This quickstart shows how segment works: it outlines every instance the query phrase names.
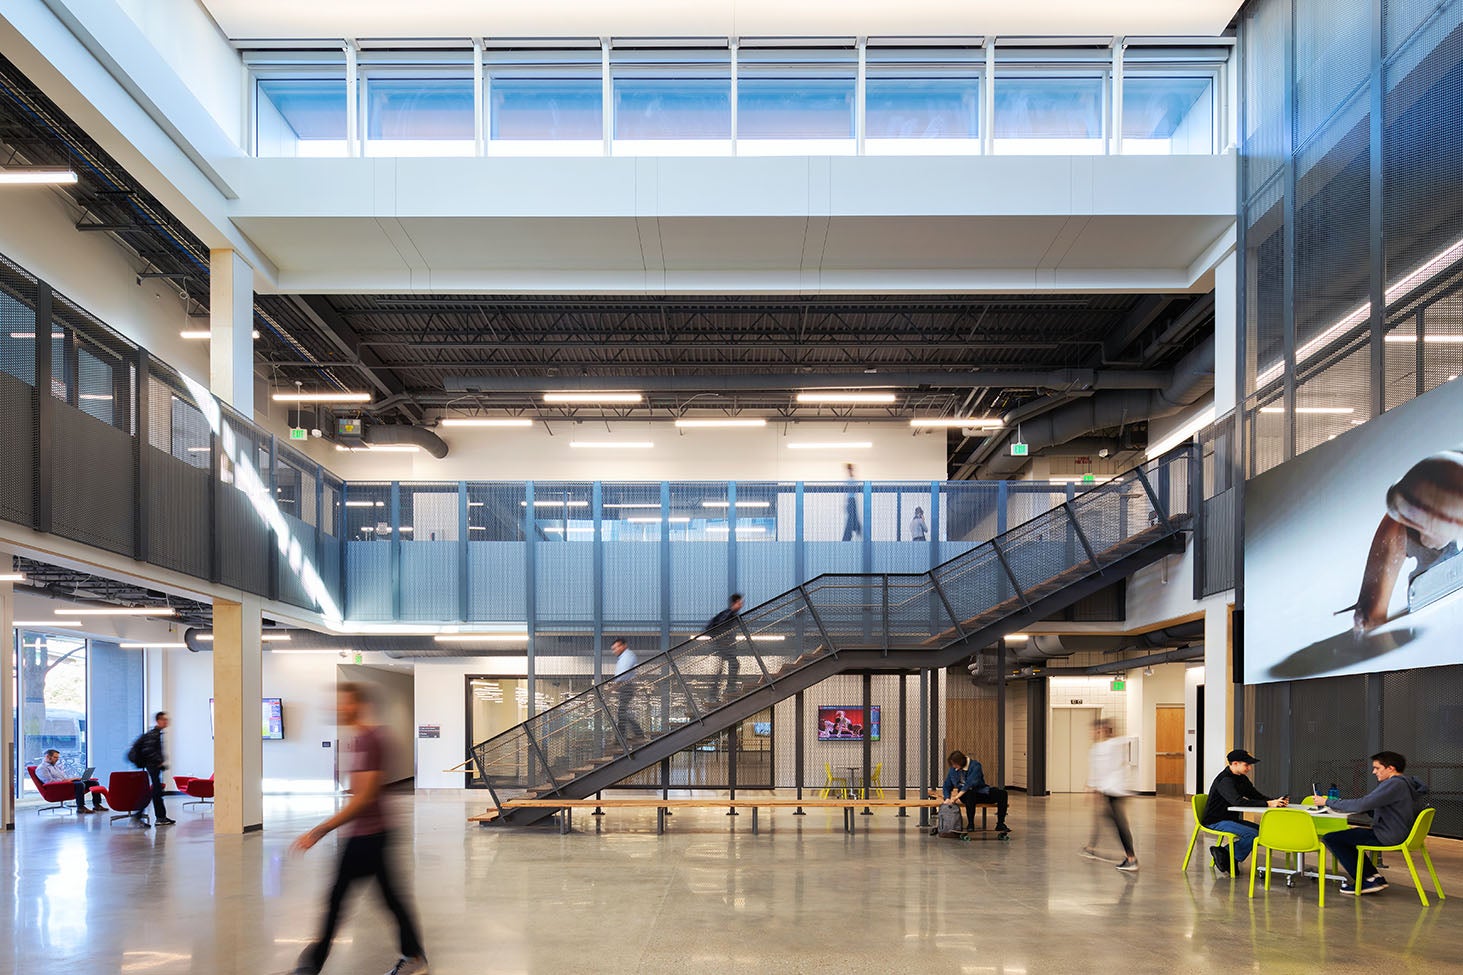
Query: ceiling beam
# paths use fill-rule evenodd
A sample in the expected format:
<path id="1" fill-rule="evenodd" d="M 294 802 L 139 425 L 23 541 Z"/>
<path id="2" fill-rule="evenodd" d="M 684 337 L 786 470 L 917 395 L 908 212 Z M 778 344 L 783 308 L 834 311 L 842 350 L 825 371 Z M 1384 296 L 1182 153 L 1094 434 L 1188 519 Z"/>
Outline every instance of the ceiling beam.
<path id="1" fill-rule="evenodd" d="M 1173 295 L 1148 295 L 1141 299 L 1137 304 L 1108 335 L 1102 343 L 1102 364 L 1119 362 L 1122 353 L 1148 329 L 1176 299 Z"/>
<path id="2" fill-rule="evenodd" d="M 1115 389 L 1158 389 L 1166 386 L 1170 378 L 1167 370 L 1137 371 L 1065 369 L 1045 371 L 995 370 L 918 373 L 888 373 L 763 375 L 677 376 L 660 375 L 543 377 L 458 375 L 443 377 L 446 392 L 534 392 L 543 390 L 697 392 L 836 389 L 933 388 L 1008 388 L 1070 390 Z"/>
<path id="3" fill-rule="evenodd" d="M 323 296 L 292 295 L 288 298 L 325 339 L 347 358 L 379 391 L 389 396 L 408 396 L 407 386 L 395 372 L 371 349 L 362 347 L 361 339 L 352 327 Z M 420 407 L 404 399 L 398 407 L 402 413 L 414 422 L 420 423 L 424 417 Z"/>

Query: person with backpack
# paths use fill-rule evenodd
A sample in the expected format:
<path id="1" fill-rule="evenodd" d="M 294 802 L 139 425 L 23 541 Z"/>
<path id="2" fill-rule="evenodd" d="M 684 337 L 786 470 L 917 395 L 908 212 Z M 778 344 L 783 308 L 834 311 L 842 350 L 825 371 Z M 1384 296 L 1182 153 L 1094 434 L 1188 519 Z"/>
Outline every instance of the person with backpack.
<path id="1" fill-rule="evenodd" d="M 949 803 L 965 810 L 969 829 L 974 829 L 974 815 L 977 805 L 988 802 L 996 804 L 997 810 L 996 832 L 1003 834 L 1010 832 L 1006 819 L 1009 799 L 1006 790 L 989 785 L 985 780 L 981 763 L 956 749 L 948 757 L 949 770 L 942 785 L 943 798 Z"/>
<path id="2" fill-rule="evenodd" d="M 735 626 L 736 620 L 743 606 L 743 595 L 734 592 L 729 598 L 727 607 L 718 613 L 707 623 L 706 632 L 715 643 L 714 653 L 722 661 L 720 669 L 725 675 L 718 699 L 729 699 L 739 683 L 740 662 L 737 656 Z"/>
<path id="3" fill-rule="evenodd" d="M 165 791 L 161 776 L 166 767 L 162 734 L 170 722 L 167 712 L 159 711 L 155 716 L 155 725 L 136 739 L 127 754 L 127 760 L 133 765 L 147 771 L 151 785 L 151 797 L 156 825 L 172 825 L 176 822 L 168 817 L 163 797 Z M 132 812 L 133 818 L 141 820 L 143 809 Z"/>
<path id="4" fill-rule="evenodd" d="M 1318 795 L 1312 797 L 1313 804 L 1344 813 L 1367 812 L 1372 813 L 1372 826 L 1355 827 L 1326 834 L 1320 839 L 1349 875 L 1355 872 L 1359 846 L 1390 846 L 1404 843 L 1418 816 L 1426 806 L 1427 786 L 1414 776 L 1405 776 L 1406 757 L 1390 750 L 1371 755 L 1372 771 L 1379 785 L 1364 797 L 1345 800 Z M 1385 890 L 1388 885 L 1368 856 L 1362 862 L 1362 875 L 1342 882 L 1342 893 L 1369 894 Z"/>

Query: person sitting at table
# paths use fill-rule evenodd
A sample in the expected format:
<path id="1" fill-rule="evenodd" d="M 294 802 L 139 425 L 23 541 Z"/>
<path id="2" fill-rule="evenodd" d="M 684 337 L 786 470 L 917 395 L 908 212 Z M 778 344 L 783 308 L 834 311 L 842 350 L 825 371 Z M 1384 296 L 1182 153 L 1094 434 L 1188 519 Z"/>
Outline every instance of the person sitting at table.
<path id="1" fill-rule="evenodd" d="M 1228 765 L 1214 780 L 1208 794 L 1201 823 L 1207 828 L 1233 835 L 1235 869 L 1250 855 L 1259 832 L 1255 826 L 1240 819 L 1238 814 L 1230 812 L 1233 806 L 1253 806 L 1282 807 L 1288 805 L 1288 798 L 1270 798 L 1259 792 L 1248 777 L 1258 759 L 1243 749 L 1235 749 L 1227 754 Z M 1230 860 L 1221 844 L 1211 848 L 1211 855 L 1215 868 L 1222 874 L 1229 875 Z"/>
<path id="2" fill-rule="evenodd" d="M 1319 795 L 1313 797 L 1314 804 L 1342 813 L 1369 812 L 1373 815 L 1371 827 L 1355 827 L 1326 834 L 1320 838 L 1349 876 L 1355 872 L 1359 846 L 1393 846 L 1406 841 L 1418 816 L 1426 805 L 1427 786 L 1415 777 L 1404 775 L 1406 760 L 1402 754 L 1382 750 L 1371 757 L 1372 771 L 1379 785 L 1362 798 L 1329 800 Z M 1386 889 L 1389 883 L 1378 873 L 1369 856 L 1362 861 L 1362 876 L 1341 882 L 1342 893 L 1370 894 Z"/>
<path id="3" fill-rule="evenodd" d="M 996 832 L 1010 833 L 1006 821 L 1008 794 L 1006 790 L 989 785 L 984 778 L 981 763 L 957 750 L 948 755 L 949 770 L 942 785 L 942 793 L 946 802 L 960 804 L 964 807 L 969 828 L 974 830 L 974 814 L 976 806 L 982 803 L 995 803 L 997 808 Z"/>
<path id="4" fill-rule="evenodd" d="M 44 753 L 42 763 L 36 767 L 37 778 L 44 784 L 71 784 L 74 789 L 77 814 L 88 814 L 102 809 L 101 796 L 93 794 L 93 809 L 88 809 L 85 804 L 85 797 L 91 788 L 99 784 L 96 779 L 82 779 L 70 777 L 63 763 L 59 762 L 60 752 L 54 749 L 49 749 Z"/>

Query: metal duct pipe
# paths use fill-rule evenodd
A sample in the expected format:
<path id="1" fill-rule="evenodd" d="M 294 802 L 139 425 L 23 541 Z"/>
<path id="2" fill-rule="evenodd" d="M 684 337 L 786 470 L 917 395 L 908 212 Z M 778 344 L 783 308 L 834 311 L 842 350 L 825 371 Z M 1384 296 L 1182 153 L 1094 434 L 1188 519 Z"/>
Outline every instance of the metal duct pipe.
<path id="1" fill-rule="evenodd" d="M 411 444 L 419 447 L 438 459 L 445 458 L 450 450 L 445 441 L 428 429 L 419 426 L 402 424 L 388 425 L 368 424 L 365 431 L 365 442 L 369 445 Z"/>
<path id="2" fill-rule="evenodd" d="M 1008 649 L 1014 649 L 1016 659 L 1025 662 L 1036 662 L 1081 652 L 1118 652 L 1133 649 L 1153 649 L 1180 646 L 1202 640 L 1204 629 L 1203 621 L 1196 621 L 1134 635 L 1102 635 L 1075 633 L 1038 635 L 1030 637 L 1025 646 L 1008 644 Z"/>
<path id="3" fill-rule="evenodd" d="M 1214 337 L 1210 336 L 1181 360 L 1164 387 L 1156 390 L 1117 390 L 1102 392 L 1081 401 L 1069 404 L 1034 420 L 1024 422 L 1020 430 L 1021 440 L 1028 444 L 1033 452 L 1064 443 L 1099 430 L 1170 415 L 1192 404 L 1214 388 Z M 1025 466 L 1029 458 L 1010 456 L 1006 446 L 1017 439 L 1017 430 L 1011 428 L 976 475 L 982 479 L 999 479 L 1013 476 Z"/>
<path id="4" fill-rule="evenodd" d="M 804 390 L 854 388 L 910 388 L 924 386 L 947 388 L 1019 388 L 1065 390 L 1154 390 L 1163 388 L 1172 382 L 1166 371 L 1069 369 L 1045 371 L 986 370 L 918 373 L 792 374 L 713 376 L 582 376 L 554 378 L 501 376 L 447 376 L 443 388 L 450 393 L 534 392 L 551 391 L 727 392 L 767 390 Z"/>
<path id="5" fill-rule="evenodd" d="M 1199 645 L 1133 658 L 1112 661 L 1087 667 L 1067 668 L 1049 668 L 1045 670 L 1045 676 L 1073 676 L 1111 674 L 1128 671 L 1136 668 L 1204 659 L 1205 646 Z"/>
<path id="6" fill-rule="evenodd" d="M 1017 424 L 1057 409 L 1080 397 L 1088 397 L 1094 394 L 1086 390 L 1069 393 L 1055 393 L 1046 395 L 1016 407 L 1005 414 L 1002 419 L 1006 427 L 1013 427 Z M 963 479 L 967 472 L 979 468 L 997 448 L 1004 447 L 1007 441 L 998 431 L 989 436 L 974 450 L 957 475 L 957 479 Z"/>

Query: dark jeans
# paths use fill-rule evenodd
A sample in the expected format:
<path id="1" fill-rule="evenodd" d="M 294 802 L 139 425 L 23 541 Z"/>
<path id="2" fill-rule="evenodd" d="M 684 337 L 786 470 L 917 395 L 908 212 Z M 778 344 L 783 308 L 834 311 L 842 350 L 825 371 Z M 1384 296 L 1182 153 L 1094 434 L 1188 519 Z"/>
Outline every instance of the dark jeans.
<path id="1" fill-rule="evenodd" d="M 395 918 L 399 932 L 399 947 L 402 955 L 409 958 L 425 956 L 415 923 L 397 890 L 386 851 L 389 833 L 349 837 L 342 849 L 336 879 L 330 895 L 327 911 L 318 940 L 305 950 L 300 959 L 300 967 L 317 972 L 325 965 L 336 932 L 344 899 L 357 879 L 375 879 L 385 904 Z"/>
<path id="2" fill-rule="evenodd" d="M 1368 828 L 1356 827 L 1330 833 L 1321 837 L 1323 843 L 1339 862 L 1348 875 L 1354 875 L 1357 859 L 1357 847 L 1362 846 L 1373 846 L 1384 845 L 1378 839 L 1373 829 Z M 1369 854 L 1364 860 L 1362 866 L 1362 880 L 1368 880 L 1378 874 Z"/>
<path id="3" fill-rule="evenodd" d="M 862 529 L 861 520 L 856 505 L 850 504 L 847 510 L 846 521 L 842 541 L 851 541 L 854 535 L 862 535 Z"/>
<path id="4" fill-rule="evenodd" d="M 975 812 L 977 804 L 984 803 L 995 803 L 997 807 L 996 813 L 998 827 L 1005 825 L 1009 799 L 1007 791 L 1003 789 L 988 786 L 985 792 L 966 792 L 960 798 L 965 808 L 967 820 L 970 829 L 974 829 Z"/>
<path id="5" fill-rule="evenodd" d="M 723 700 L 729 699 L 735 690 L 739 689 L 739 680 L 740 662 L 737 656 L 724 656 L 720 658 L 723 662 L 725 674 L 719 697 Z"/>
<path id="6" fill-rule="evenodd" d="M 1095 848 L 1099 838 L 1099 831 L 1104 819 L 1110 819 L 1115 827 L 1127 858 L 1136 860 L 1136 854 L 1126 814 L 1125 807 L 1127 797 L 1119 796 L 1103 795 L 1099 813 L 1095 818 L 1089 846 Z"/>
<path id="7" fill-rule="evenodd" d="M 1239 820 L 1221 820 L 1208 827 L 1235 836 L 1234 845 L 1234 858 L 1236 866 L 1242 863 L 1250 854 L 1258 835 L 1258 829 L 1252 824 Z M 1229 858 L 1225 856 L 1226 866 Z"/>
<path id="8" fill-rule="evenodd" d="M 151 800 L 155 819 L 159 820 L 168 819 L 163 797 L 165 789 L 161 776 L 162 768 L 147 769 L 151 785 Z M 140 816 L 143 810 L 139 809 L 133 814 Z"/>
<path id="9" fill-rule="evenodd" d="M 85 800 L 90 788 L 99 785 L 98 781 L 94 779 L 74 780 L 73 784 L 75 792 L 76 807 L 78 811 L 84 808 Z M 98 795 L 93 797 L 93 807 L 101 809 L 101 799 Z"/>
<path id="10" fill-rule="evenodd" d="M 644 737 L 644 731 L 635 716 L 633 708 L 633 700 L 636 689 L 633 682 L 626 680 L 618 683 L 616 687 L 618 718 L 618 726 L 621 736 L 628 739 Z"/>

